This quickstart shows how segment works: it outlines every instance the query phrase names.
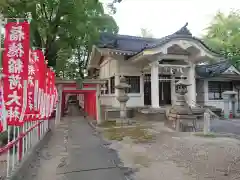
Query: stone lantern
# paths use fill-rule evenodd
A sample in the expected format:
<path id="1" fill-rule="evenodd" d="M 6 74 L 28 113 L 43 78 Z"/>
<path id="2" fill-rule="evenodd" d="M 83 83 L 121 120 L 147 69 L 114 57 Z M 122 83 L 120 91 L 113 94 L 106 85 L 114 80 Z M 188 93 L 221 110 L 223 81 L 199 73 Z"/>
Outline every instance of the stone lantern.
<path id="1" fill-rule="evenodd" d="M 126 90 L 130 88 L 131 86 L 126 83 L 126 78 L 124 77 L 120 77 L 120 83 L 114 87 L 119 90 L 117 91 L 119 92 L 116 98 L 119 101 L 120 105 L 120 119 L 121 123 L 126 123 L 127 116 L 126 103 L 129 99 L 129 97 L 126 93 Z"/>
<path id="2" fill-rule="evenodd" d="M 176 100 L 175 104 L 173 104 L 169 112 L 168 120 L 172 123 L 170 123 L 172 127 L 173 128 L 177 130 L 175 131 L 184 131 L 184 128 L 188 127 L 189 128 L 190 127 L 194 129 L 195 124 L 194 122 L 196 119 L 196 115 L 195 117 L 190 107 L 186 102 L 185 98 L 185 94 L 188 92 L 187 87 L 191 85 L 186 80 L 180 79 L 176 84 L 176 96 L 177 100 Z M 181 126 L 182 124 L 182 128 Z"/>

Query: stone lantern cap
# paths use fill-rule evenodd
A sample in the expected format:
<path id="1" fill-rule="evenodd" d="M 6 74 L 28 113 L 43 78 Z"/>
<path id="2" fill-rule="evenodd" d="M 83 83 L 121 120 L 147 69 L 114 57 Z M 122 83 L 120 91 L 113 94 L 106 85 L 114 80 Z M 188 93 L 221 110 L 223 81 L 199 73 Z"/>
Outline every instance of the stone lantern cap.
<path id="1" fill-rule="evenodd" d="M 126 78 L 125 77 L 121 77 L 120 79 L 120 83 L 114 87 L 117 89 L 126 89 L 131 88 L 131 85 L 127 84 L 126 82 Z"/>
<path id="2" fill-rule="evenodd" d="M 224 90 L 223 95 L 237 95 L 237 92 L 233 91 L 225 91 Z"/>
<path id="3" fill-rule="evenodd" d="M 187 80 L 181 79 L 175 84 L 178 86 L 190 86 L 192 84 L 189 84 Z"/>

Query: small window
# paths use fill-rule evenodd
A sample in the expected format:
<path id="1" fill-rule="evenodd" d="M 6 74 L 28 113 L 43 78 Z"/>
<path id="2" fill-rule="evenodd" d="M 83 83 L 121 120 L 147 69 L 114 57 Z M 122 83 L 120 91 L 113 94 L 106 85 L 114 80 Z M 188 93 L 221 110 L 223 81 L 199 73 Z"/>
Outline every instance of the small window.
<path id="1" fill-rule="evenodd" d="M 131 86 L 128 90 L 127 93 L 140 93 L 140 76 L 125 76 L 127 84 L 129 84 Z"/>
<path id="2" fill-rule="evenodd" d="M 221 94 L 225 91 L 231 91 L 233 90 L 233 86 L 232 82 L 225 82 L 221 81 L 223 82 L 215 81 L 209 81 L 208 84 L 208 96 L 209 100 L 219 100 L 223 99 L 223 94 Z"/>
<path id="3" fill-rule="evenodd" d="M 109 80 L 107 80 L 104 87 L 105 87 L 105 94 L 109 94 Z"/>
<path id="4" fill-rule="evenodd" d="M 107 79 L 105 83 L 106 84 L 101 85 L 101 94 L 108 94 L 109 93 L 109 89 L 108 85 L 109 83 Z"/>

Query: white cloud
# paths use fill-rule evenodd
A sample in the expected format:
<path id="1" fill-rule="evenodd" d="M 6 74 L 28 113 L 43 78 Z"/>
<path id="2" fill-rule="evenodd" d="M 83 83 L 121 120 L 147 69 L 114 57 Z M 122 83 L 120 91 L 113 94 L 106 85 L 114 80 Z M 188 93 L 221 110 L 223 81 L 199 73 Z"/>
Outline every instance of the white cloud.
<path id="1" fill-rule="evenodd" d="M 187 22 L 189 23 L 188 27 L 195 36 L 199 36 L 203 33 L 203 29 L 206 28 L 209 23 L 214 15 L 219 10 L 228 13 L 232 9 L 240 9 L 240 0 L 124 0 L 119 4 L 117 4 L 117 12 L 114 16 L 115 19 L 120 28 L 120 34 L 136 35 L 140 35 L 140 28 L 145 28 L 149 29 L 153 33 L 155 37 L 161 37 L 173 33 L 181 27 Z"/>

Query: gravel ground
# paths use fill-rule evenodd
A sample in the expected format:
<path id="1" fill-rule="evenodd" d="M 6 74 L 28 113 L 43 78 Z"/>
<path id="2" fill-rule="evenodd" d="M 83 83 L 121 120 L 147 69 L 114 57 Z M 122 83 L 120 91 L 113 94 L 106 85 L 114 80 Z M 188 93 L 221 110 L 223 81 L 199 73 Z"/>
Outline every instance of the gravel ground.
<path id="1" fill-rule="evenodd" d="M 4 154 L 0 156 L 0 180 L 6 177 L 7 173 L 7 153 L 4 153 Z"/>
<path id="2" fill-rule="evenodd" d="M 134 144 L 129 138 L 125 138 L 122 142 L 113 141 L 109 148 L 115 149 L 117 151 L 125 166 L 136 169 L 134 177 L 137 180 L 192 180 L 227 180 L 240 179 L 240 161 L 232 167 L 230 172 L 226 177 L 226 171 L 228 167 L 236 158 L 240 158 L 240 141 L 228 138 L 199 137 L 192 135 L 189 133 L 176 133 L 164 127 L 162 123 L 155 123 L 152 132 L 156 133 L 156 139 L 154 142 L 146 144 Z"/>

